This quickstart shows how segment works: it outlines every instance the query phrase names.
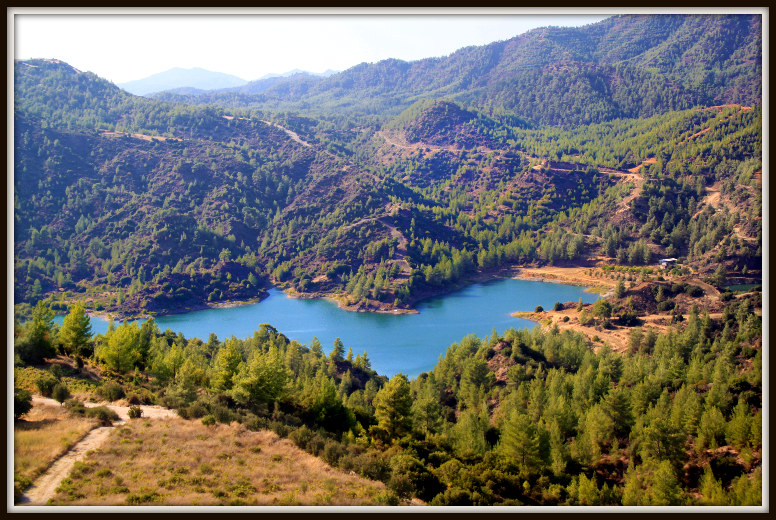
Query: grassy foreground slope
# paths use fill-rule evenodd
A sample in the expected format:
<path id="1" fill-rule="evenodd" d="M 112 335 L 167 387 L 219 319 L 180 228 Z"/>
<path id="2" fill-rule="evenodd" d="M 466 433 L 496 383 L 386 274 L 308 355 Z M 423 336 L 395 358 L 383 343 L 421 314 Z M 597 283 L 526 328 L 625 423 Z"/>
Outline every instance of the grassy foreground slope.
<path id="1" fill-rule="evenodd" d="M 207 426 L 198 421 L 175 419 L 164 421 L 141 420 L 133 420 L 116 430 L 104 445 L 78 464 L 60 487 L 51 503 L 57 505 L 388 505 L 388 495 L 384 484 L 334 470 L 321 460 L 303 452 L 292 443 L 267 430 L 253 432 L 236 423 Z"/>
<path id="2" fill-rule="evenodd" d="M 23 420 L 16 421 L 14 425 L 14 471 L 15 491 L 17 495 L 48 468 L 52 462 L 66 452 L 89 432 L 97 423 L 96 419 L 69 415 L 65 409 L 47 405 L 34 405 Z"/>

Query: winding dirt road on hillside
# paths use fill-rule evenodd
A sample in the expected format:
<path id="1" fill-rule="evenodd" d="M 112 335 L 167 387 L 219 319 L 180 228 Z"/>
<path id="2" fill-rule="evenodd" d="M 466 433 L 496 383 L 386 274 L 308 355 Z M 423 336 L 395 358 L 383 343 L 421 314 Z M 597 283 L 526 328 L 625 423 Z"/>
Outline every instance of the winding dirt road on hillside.
<path id="1" fill-rule="evenodd" d="M 85 407 L 95 407 L 103 405 L 116 412 L 121 419 L 112 426 L 98 427 L 90 431 L 86 436 L 52 464 L 44 474 L 37 478 L 31 487 L 27 489 L 19 501 L 18 505 L 33 506 L 46 505 L 48 499 L 54 496 L 61 481 L 66 478 L 75 463 L 83 459 L 89 451 L 99 448 L 109 436 L 114 427 L 122 424 L 128 420 L 128 406 L 85 402 Z M 165 419 L 178 416 L 174 411 L 158 406 L 140 405 L 144 418 L 150 418 Z M 33 405 L 47 405 L 60 406 L 60 403 L 52 399 L 38 396 L 33 396 Z"/>

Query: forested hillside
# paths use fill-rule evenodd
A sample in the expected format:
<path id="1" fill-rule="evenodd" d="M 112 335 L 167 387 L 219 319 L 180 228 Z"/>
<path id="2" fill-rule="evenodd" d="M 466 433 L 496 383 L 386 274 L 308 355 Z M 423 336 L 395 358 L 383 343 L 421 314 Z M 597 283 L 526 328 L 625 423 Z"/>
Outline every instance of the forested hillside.
<path id="1" fill-rule="evenodd" d="M 748 105 L 761 103 L 761 19 L 755 15 L 622 15 L 580 28 L 539 28 L 506 41 L 458 50 L 449 56 L 409 62 L 394 59 L 372 64 L 362 64 L 327 78 L 299 76 L 262 89 L 256 95 L 246 95 L 246 89 L 209 92 L 196 96 L 160 95 L 161 99 L 198 103 L 300 111 L 321 114 L 334 111 L 362 115 L 394 115 L 418 99 L 447 96 L 477 108 L 510 113 L 536 123 L 567 126 L 646 116 L 703 105 L 736 104 Z"/>
<path id="2" fill-rule="evenodd" d="M 15 327 L 17 414 L 22 414 L 25 391 L 53 392 L 57 387 L 112 401 L 124 398 L 129 404 L 156 403 L 176 409 L 181 417 L 208 425 L 238 421 L 251 430 L 270 429 L 338 468 L 387 483 L 390 504 L 406 503 L 412 496 L 432 505 L 753 505 L 762 504 L 763 408 L 761 294 L 755 292 L 728 301 L 719 315 L 691 308 L 684 323 L 675 322 L 665 334 L 633 328 L 627 352 L 614 352 L 575 332 L 511 330 L 485 338 L 469 336 L 450 346 L 434 369 L 410 381 L 401 373 L 389 379 L 372 371 L 367 353 L 356 355 L 337 338 L 328 356 L 316 339 L 308 346 L 300 345 L 265 323 L 249 338 L 220 340 L 213 334 L 205 341 L 158 329 L 153 321 L 112 326 L 105 335 L 91 336 L 83 309 L 75 306 L 60 331 L 53 325 L 51 313 L 42 301 L 34 309 L 32 321 Z M 105 491 L 131 504 L 160 502 L 175 485 L 189 480 L 151 482 L 140 499 L 125 487 Z M 78 470 L 60 490 L 56 503 L 89 498 L 74 491 L 86 488 L 88 472 Z M 224 504 L 253 492 L 248 483 L 215 494 Z M 607 324 L 605 299 L 581 309 Z M 61 354 L 54 369 L 43 371 L 39 360 L 54 357 L 55 349 Z M 84 407 L 75 398 L 64 403 L 75 414 Z M 204 493 L 201 480 L 191 480 Z M 120 463 L 132 468 L 132 459 Z"/>
<path id="3" fill-rule="evenodd" d="M 318 120 L 279 113 L 270 125 L 271 114 L 228 115 L 223 109 L 169 104 L 128 96 L 103 80 L 60 63 L 42 61 L 17 63 L 15 183 L 15 298 L 29 303 L 54 292 L 61 299 L 83 299 L 94 310 L 107 310 L 125 315 L 186 310 L 212 302 L 260 298 L 273 282 L 306 294 L 336 296 L 344 307 L 359 309 L 407 308 L 418 298 L 444 290 L 474 274 L 507 265 L 577 261 L 597 255 L 644 266 L 659 256 L 684 256 L 706 277 L 723 261 L 730 275 L 746 282 L 760 279 L 762 231 L 759 186 L 762 117 L 760 107 L 712 107 L 562 130 L 554 127 L 531 128 L 518 118 L 494 118 L 453 101 L 419 101 L 382 128 L 367 120 L 357 127 L 350 119 Z M 637 246 L 644 251 L 636 260 L 632 253 Z"/>
<path id="4" fill-rule="evenodd" d="M 410 63 L 391 59 L 320 78 L 305 74 L 265 80 L 229 90 L 162 93 L 151 99 L 130 95 L 107 81 L 54 59 L 14 62 L 14 343 L 17 416 L 24 414 L 25 391 L 48 393 L 61 386 L 80 392 L 79 397 L 161 404 L 205 425 L 238 421 L 253 431 L 268 428 L 329 463 L 387 484 L 389 504 L 421 500 L 432 505 L 752 505 L 762 504 L 762 356 L 763 204 L 762 21 L 755 15 L 620 15 L 586 27 L 537 29 L 511 39 Z M 390 379 L 372 370 L 367 352 L 356 355 L 338 339 L 328 355 L 317 340 L 302 346 L 266 323 L 250 338 L 193 338 L 158 329 L 154 321 L 113 323 L 104 336 L 90 333 L 87 314 L 104 313 L 118 320 L 181 312 L 230 302 L 261 300 L 273 285 L 301 297 L 329 297 L 349 311 L 412 312 L 417 301 L 517 267 L 527 270 L 575 269 L 578 284 L 603 280 L 604 296 L 593 305 L 566 301 L 528 314 L 542 326 L 483 338 L 468 336 L 450 347 L 434 369 L 411 380 L 400 374 Z M 85 474 L 75 474 L 57 497 L 63 504 L 71 500 Z M 53 324 L 53 313 L 68 313 L 61 328 Z M 73 415 L 84 408 L 68 400 Z"/>

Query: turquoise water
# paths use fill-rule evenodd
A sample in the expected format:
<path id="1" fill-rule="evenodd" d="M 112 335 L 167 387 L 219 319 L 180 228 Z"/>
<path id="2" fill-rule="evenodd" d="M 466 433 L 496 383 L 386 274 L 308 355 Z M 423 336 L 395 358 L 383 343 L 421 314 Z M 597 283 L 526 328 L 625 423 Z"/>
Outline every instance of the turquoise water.
<path id="1" fill-rule="evenodd" d="M 186 338 L 196 337 L 206 340 L 212 331 L 222 340 L 232 335 L 241 338 L 251 337 L 261 323 L 269 323 L 289 338 L 307 345 L 316 336 L 328 353 L 336 337 L 340 337 L 347 350 L 350 346 L 356 356 L 366 350 L 374 370 L 389 377 L 400 372 L 412 377 L 432 369 L 451 344 L 472 333 L 484 338 L 495 329 L 499 333 L 510 328 L 533 328 L 536 323 L 509 316 L 514 311 L 533 311 L 538 304 L 550 310 L 555 302 L 576 302 L 580 298 L 589 303 L 598 299 L 597 295 L 586 292 L 580 287 L 525 280 L 503 279 L 472 285 L 452 293 L 423 301 L 417 305 L 418 314 L 384 314 L 347 312 L 324 299 L 292 299 L 277 289 L 270 289 L 268 298 L 259 303 L 236 307 L 204 310 L 155 318 L 159 328 L 182 332 Z M 108 321 L 92 317 L 93 333 L 105 333 Z M 63 316 L 56 318 L 61 325 Z"/>
<path id="2" fill-rule="evenodd" d="M 728 285 L 724 287 L 724 288 L 733 292 L 747 292 L 763 285 L 761 284 L 736 284 L 732 285 Z"/>

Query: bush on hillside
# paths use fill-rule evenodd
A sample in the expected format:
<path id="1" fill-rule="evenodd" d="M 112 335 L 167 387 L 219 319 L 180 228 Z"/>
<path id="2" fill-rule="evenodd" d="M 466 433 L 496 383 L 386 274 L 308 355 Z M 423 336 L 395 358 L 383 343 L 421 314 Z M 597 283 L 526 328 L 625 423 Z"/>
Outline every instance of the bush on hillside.
<path id="1" fill-rule="evenodd" d="M 97 406 L 99 407 L 87 408 L 85 412 L 86 417 L 92 417 L 98 419 L 99 423 L 104 426 L 111 426 L 114 421 L 120 419 L 117 413 L 109 408 L 105 406 Z"/>
<path id="2" fill-rule="evenodd" d="M 97 394 L 105 400 L 110 402 L 115 401 L 122 398 L 125 394 L 123 389 L 121 385 L 117 383 L 112 381 L 108 381 L 101 386 L 97 389 Z"/>
<path id="3" fill-rule="evenodd" d="M 52 397 L 62 405 L 66 400 L 70 398 L 70 393 L 66 385 L 62 383 L 58 383 L 52 390 Z"/>
<path id="4" fill-rule="evenodd" d="M 54 388 L 59 382 L 55 376 L 49 373 L 44 373 L 36 379 L 35 383 L 42 396 L 49 397 L 52 395 Z"/>
<path id="5" fill-rule="evenodd" d="M 142 417 L 143 413 L 143 411 L 141 407 L 137 406 L 130 406 L 128 412 L 128 417 L 131 419 L 137 419 Z"/>
<path id="6" fill-rule="evenodd" d="M 17 419 L 31 410 L 32 406 L 32 397 L 29 391 L 22 389 L 14 389 L 14 418 Z"/>

